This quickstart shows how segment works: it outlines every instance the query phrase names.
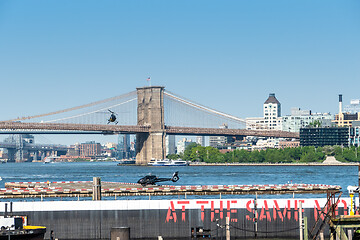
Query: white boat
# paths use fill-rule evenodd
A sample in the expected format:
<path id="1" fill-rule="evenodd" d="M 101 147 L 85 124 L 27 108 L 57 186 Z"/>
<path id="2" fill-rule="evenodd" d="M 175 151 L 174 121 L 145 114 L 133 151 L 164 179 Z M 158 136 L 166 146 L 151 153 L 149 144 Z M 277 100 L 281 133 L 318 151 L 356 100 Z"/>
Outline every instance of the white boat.
<path id="1" fill-rule="evenodd" d="M 171 160 L 167 159 L 159 160 L 152 159 L 148 164 L 148 165 L 153 166 L 188 166 L 189 164 L 189 162 L 184 160 Z"/>

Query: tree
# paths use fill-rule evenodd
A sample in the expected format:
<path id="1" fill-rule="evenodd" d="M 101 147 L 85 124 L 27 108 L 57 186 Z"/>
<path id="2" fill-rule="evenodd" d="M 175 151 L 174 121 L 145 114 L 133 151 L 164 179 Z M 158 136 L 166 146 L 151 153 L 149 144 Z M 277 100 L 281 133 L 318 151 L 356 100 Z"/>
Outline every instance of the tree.
<path id="1" fill-rule="evenodd" d="M 172 160 L 176 160 L 180 158 L 181 158 L 179 154 L 169 154 L 167 157 L 167 158 Z"/>
<path id="2" fill-rule="evenodd" d="M 187 146 L 186 147 L 183 155 L 183 159 L 189 161 L 191 161 L 191 157 L 190 156 L 192 152 L 192 149 L 198 146 L 198 144 L 196 143 L 191 143 Z"/>
<path id="3" fill-rule="evenodd" d="M 313 122 L 309 123 L 309 126 L 312 127 L 321 127 L 322 123 L 320 120 L 314 120 Z"/>
<path id="4" fill-rule="evenodd" d="M 206 147 L 205 151 L 206 153 L 206 157 L 205 162 L 213 163 L 218 162 L 225 162 L 225 154 L 223 154 L 216 148 L 210 147 Z"/>

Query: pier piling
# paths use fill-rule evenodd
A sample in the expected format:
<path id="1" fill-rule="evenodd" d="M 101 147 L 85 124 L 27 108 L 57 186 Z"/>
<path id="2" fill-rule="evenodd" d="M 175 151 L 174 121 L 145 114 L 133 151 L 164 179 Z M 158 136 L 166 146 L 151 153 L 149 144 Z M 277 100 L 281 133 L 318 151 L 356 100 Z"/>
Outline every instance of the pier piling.
<path id="1" fill-rule="evenodd" d="M 93 177 L 93 193 L 92 200 L 95 201 L 101 200 L 101 178 L 99 177 Z"/>

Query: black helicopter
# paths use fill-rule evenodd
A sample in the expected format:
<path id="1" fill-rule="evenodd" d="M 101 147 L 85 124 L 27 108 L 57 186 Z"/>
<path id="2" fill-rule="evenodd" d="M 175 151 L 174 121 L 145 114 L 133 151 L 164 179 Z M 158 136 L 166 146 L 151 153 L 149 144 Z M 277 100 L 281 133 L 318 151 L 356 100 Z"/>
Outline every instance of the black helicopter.
<path id="1" fill-rule="evenodd" d="M 178 171 L 176 171 L 171 178 L 159 178 L 154 175 L 148 175 L 140 179 L 139 179 L 137 183 L 142 185 L 143 186 L 151 185 L 155 185 L 155 183 L 159 182 L 168 181 L 177 182 L 179 180 Z"/>
<path id="2" fill-rule="evenodd" d="M 108 124 L 112 122 L 114 122 L 116 124 L 119 122 L 115 120 L 118 119 L 116 117 L 116 113 L 112 111 L 109 109 L 108 110 L 111 114 L 108 120 L 108 121 L 107 125 Z"/>

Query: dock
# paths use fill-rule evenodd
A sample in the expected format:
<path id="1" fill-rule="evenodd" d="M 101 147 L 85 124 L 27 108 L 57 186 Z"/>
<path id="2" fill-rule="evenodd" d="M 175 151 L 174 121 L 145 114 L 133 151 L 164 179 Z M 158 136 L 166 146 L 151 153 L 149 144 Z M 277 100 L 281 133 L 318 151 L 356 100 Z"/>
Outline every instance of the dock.
<path id="1" fill-rule="evenodd" d="M 341 187 L 336 185 L 314 184 L 285 184 L 275 185 L 271 184 L 265 185 L 188 185 L 184 186 L 176 185 L 155 185 L 143 186 L 139 184 L 133 183 L 107 182 L 101 182 L 101 196 L 150 196 L 173 195 L 218 195 L 222 194 L 243 195 L 268 194 L 318 194 L 332 192 L 339 192 Z M 60 182 L 9 182 L 5 183 L 5 188 L 0 188 L 0 198 L 25 198 L 60 197 L 91 197 L 93 194 L 93 181 L 62 181 Z"/>

